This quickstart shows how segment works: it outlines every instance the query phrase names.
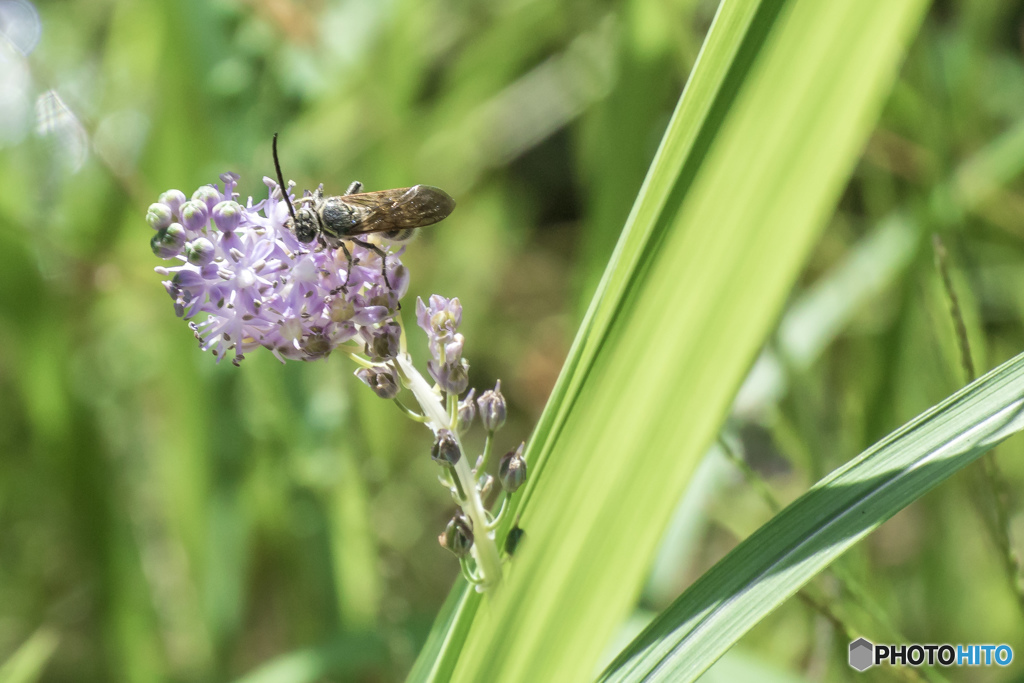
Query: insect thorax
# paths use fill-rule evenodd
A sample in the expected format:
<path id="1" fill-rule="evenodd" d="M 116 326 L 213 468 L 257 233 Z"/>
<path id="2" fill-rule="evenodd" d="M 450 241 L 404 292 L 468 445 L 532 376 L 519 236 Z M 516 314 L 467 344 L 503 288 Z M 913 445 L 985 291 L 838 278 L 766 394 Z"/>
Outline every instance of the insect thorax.
<path id="1" fill-rule="evenodd" d="M 351 236 L 355 233 L 354 229 L 358 224 L 359 215 L 353 208 L 337 197 L 330 197 L 325 199 L 319 208 L 319 212 L 322 223 L 322 229 L 326 236 L 341 239 Z"/>

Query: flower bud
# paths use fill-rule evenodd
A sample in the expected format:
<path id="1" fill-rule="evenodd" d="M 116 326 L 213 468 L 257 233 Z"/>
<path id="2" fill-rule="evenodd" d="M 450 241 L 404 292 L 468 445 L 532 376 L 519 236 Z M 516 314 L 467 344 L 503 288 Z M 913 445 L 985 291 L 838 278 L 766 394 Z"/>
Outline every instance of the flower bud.
<path id="1" fill-rule="evenodd" d="M 210 185 L 199 187 L 192 195 L 192 200 L 200 202 L 204 204 L 209 212 L 223 199 L 220 192 L 214 187 Z"/>
<path id="2" fill-rule="evenodd" d="M 151 240 L 151 247 L 154 253 L 161 258 L 168 259 L 177 255 L 181 252 L 186 240 L 186 233 L 184 228 L 178 223 L 172 223 L 166 228 L 157 231 Z"/>
<path id="3" fill-rule="evenodd" d="M 468 387 L 468 364 L 464 361 L 448 364 L 440 364 L 433 359 L 428 362 L 428 371 L 431 376 L 444 391 L 456 395 L 461 394 Z"/>
<path id="4" fill-rule="evenodd" d="M 185 245 L 185 256 L 189 263 L 198 266 L 205 266 L 212 262 L 215 256 L 216 252 L 215 246 L 206 238 L 199 238 Z"/>
<path id="5" fill-rule="evenodd" d="M 180 209 L 181 222 L 188 231 L 196 234 L 206 227 L 209 217 L 209 211 L 204 203 L 200 201 L 191 200 L 184 203 Z"/>
<path id="6" fill-rule="evenodd" d="M 187 198 L 181 190 L 172 189 L 161 194 L 159 198 L 159 203 L 166 205 L 171 209 L 174 214 L 178 214 L 180 208 Z"/>
<path id="7" fill-rule="evenodd" d="M 473 533 L 469 523 L 461 515 L 457 515 L 450 520 L 443 534 L 438 537 L 439 542 L 441 546 L 449 550 L 459 558 L 465 557 L 469 552 L 473 544 Z"/>
<path id="8" fill-rule="evenodd" d="M 458 363 L 462 359 L 462 355 L 465 343 L 464 335 L 456 333 L 446 340 L 443 345 L 439 347 L 444 352 L 442 356 L 444 363 L 453 365 Z"/>
<path id="9" fill-rule="evenodd" d="M 500 380 L 498 380 L 494 390 L 488 390 L 483 393 L 477 401 L 480 413 L 481 420 L 484 426 L 489 432 L 493 432 L 497 430 L 504 424 L 506 417 L 506 402 L 500 390 Z"/>
<path id="10" fill-rule="evenodd" d="M 450 393 L 459 394 L 458 389 L 465 390 L 469 383 L 469 375 L 464 372 L 457 372 L 458 365 L 441 364 L 436 360 L 432 358 L 427 361 L 427 371 L 441 389 Z M 457 374 L 453 379 L 453 373 Z"/>
<path id="11" fill-rule="evenodd" d="M 363 368 L 355 372 L 355 375 L 375 392 L 380 397 L 386 399 L 393 399 L 399 392 L 400 388 L 392 370 L 391 369 L 369 368 Z"/>
<path id="12" fill-rule="evenodd" d="M 498 478 L 503 488 L 510 493 L 514 493 L 525 481 L 527 476 L 527 467 L 526 462 L 522 456 L 525 444 L 523 442 L 518 448 L 511 450 L 500 458 L 498 466 Z"/>
<path id="13" fill-rule="evenodd" d="M 434 461 L 442 464 L 455 465 L 461 457 L 461 451 L 457 442 L 453 434 L 448 429 L 441 429 L 438 432 L 431 450 L 431 456 Z"/>
<path id="14" fill-rule="evenodd" d="M 169 206 L 162 203 L 154 203 L 148 208 L 146 219 L 154 230 L 161 230 L 168 227 L 173 221 L 173 210 Z"/>
<path id="15" fill-rule="evenodd" d="M 367 353 L 373 361 L 379 362 L 388 360 L 397 356 L 400 351 L 400 340 L 401 328 L 397 323 L 389 322 L 383 326 L 369 331 L 367 327 L 361 328 L 361 333 L 370 337 L 367 346 Z"/>
<path id="16" fill-rule="evenodd" d="M 466 363 L 461 362 L 451 366 L 446 377 L 444 388 L 451 393 L 457 396 L 465 391 L 468 385 L 468 371 Z"/>
<path id="17" fill-rule="evenodd" d="M 460 401 L 458 405 L 457 422 L 457 428 L 460 433 L 466 432 L 470 427 L 476 415 L 476 405 L 474 400 L 475 394 L 475 389 L 471 389 L 464 400 Z"/>
<path id="18" fill-rule="evenodd" d="M 232 200 L 219 202 L 212 210 L 212 217 L 217 228 L 221 231 L 227 233 L 233 232 L 239 225 L 242 215 L 242 208 L 238 203 Z"/>

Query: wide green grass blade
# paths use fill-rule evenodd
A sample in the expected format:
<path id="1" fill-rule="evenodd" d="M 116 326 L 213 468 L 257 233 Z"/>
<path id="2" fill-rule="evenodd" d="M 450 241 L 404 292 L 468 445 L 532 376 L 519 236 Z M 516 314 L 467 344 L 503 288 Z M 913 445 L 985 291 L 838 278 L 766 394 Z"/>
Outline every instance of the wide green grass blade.
<path id="1" fill-rule="evenodd" d="M 856 458 L 828 476 L 739 545 L 668 608 L 609 666 L 602 681 L 687 681 L 694 680 L 761 619 L 800 589 L 807 581 L 902 508 L 1024 426 L 1024 355 L 1017 356 L 883 439 Z"/>
<path id="2" fill-rule="evenodd" d="M 530 446 L 531 481 L 502 531 L 516 518 L 526 534 L 503 586 L 485 599 L 458 586 L 436 629 L 455 635 L 447 638 L 435 631 L 410 680 L 585 680 L 593 676 L 600 653 L 634 603 L 665 524 L 697 462 L 715 436 L 739 384 L 767 334 L 809 250 L 841 192 L 926 5 L 925 0 L 726 0 L 722 6 Z"/>

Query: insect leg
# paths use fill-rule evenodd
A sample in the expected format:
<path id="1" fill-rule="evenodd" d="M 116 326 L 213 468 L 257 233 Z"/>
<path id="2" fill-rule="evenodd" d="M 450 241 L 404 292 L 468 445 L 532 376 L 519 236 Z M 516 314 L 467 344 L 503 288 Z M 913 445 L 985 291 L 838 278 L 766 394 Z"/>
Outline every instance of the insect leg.
<path id="1" fill-rule="evenodd" d="M 387 287 L 393 291 L 393 288 L 388 279 L 386 268 L 386 264 L 387 252 L 386 252 L 378 246 L 372 243 L 357 239 L 349 238 L 352 242 L 367 249 L 372 251 L 382 258 L 382 273 Z"/>
<path id="2" fill-rule="evenodd" d="M 341 287 L 343 289 L 347 288 L 350 279 L 354 261 L 351 253 L 345 245 L 343 241 L 339 245 L 347 259 L 347 267 L 345 283 Z"/>
<path id="3" fill-rule="evenodd" d="M 345 195 L 359 194 L 362 191 L 363 185 L 360 181 L 353 181 L 346 190 Z"/>

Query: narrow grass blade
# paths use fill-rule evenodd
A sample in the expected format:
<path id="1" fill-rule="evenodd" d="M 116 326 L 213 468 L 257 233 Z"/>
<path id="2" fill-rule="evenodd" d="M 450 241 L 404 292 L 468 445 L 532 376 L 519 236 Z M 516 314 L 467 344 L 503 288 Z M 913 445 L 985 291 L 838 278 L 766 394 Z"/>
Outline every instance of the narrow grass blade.
<path id="1" fill-rule="evenodd" d="M 829 476 L 759 529 L 704 575 L 636 639 L 605 671 L 602 681 L 693 681 L 755 624 L 800 589 L 810 579 L 891 516 L 1010 435 L 1024 428 L 1024 353 L 991 372 L 896 431 Z"/>

